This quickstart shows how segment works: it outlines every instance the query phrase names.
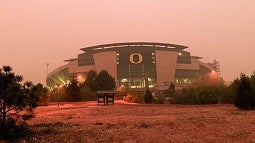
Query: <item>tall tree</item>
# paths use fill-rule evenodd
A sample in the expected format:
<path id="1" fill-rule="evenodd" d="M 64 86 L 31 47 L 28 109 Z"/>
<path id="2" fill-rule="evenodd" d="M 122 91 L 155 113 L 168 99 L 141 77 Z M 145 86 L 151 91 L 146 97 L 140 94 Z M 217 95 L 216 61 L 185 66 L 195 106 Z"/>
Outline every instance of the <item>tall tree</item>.
<path id="1" fill-rule="evenodd" d="M 80 86 L 79 88 L 78 83 L 76 79 L 74 77 L 71 82 L 68 86 L 66 92 L 66 101 L 72 101 L 70 102 L 81 101 L 82 99 L 80 90 Z"/>
<path id="2" fill-rule="evenodd" d="M 240 76 L 240 79 L 236 79 L 233 83 L 233 86 L 236 92 L 236 96 L 235 101 L 234 103 L 237 108 L 244 109 L 254 109 L 255 107 L 255 97 L 254 93 L 255 93 L 253 89 L 253 85 L 252 85 L 254 81 L 253 76 L 251 80 L 249 77 L 242 73 Z"/>
<path id="3" fill-rule="evenodd" d="M 40 83 L 39 82 L 36 86 L 35 84 L 36 92 L 36 93 L 39 97 L 39 105 L 44 105 L 44 106 L 49 104 L 49 99 L 50 101 L 49 97 L 50 99 L 49 91 L 46 87 L 42 87 L 44 86 Z"/>
<path id="4" fill-rule="evenodd" d="M 88 74 L 85 81 L 82 86 L 87 86 L 88 87 L 93 91 L 97 90 L 96 89 L 96 79 L 97 75 L 96 71 L 92 70 L 91 69 L 88 73 Z"/>
<path id="5" fill-rule="evenodd" d="M 96 84 L 97 90 L 113 90 L 116 86 L 116 84 L 114 78 L 105 70 L 103 70 L 99 72 L 98 77 L 97 75 L 95 82 L 96 80 Z"/>
<path id="6" fill-rule="evenodd" d="M 26 115 L 32 115 L 33 107 L 34 109 L 37 105 L 37 101 L 38 101 L 35 93 L 35 89 L 31 82 L 25 82 L 24 86 L 23 86 L 19 83 L 23 80 L 22 76 L 16 75 L 12 72 L 12 68 L 9 66 L 3 66 L 3 67 L 0 71 L 0 120 L 1 126 L 6 126 L 7 124 L 7 120 L 10 119 L 16 119 L 20 117 L 21 110 L 26 112 L 25 116 L 23 113 L 22 117 L 29 117 Z M 27 118 L 23 118 L 24 120 Z"/>

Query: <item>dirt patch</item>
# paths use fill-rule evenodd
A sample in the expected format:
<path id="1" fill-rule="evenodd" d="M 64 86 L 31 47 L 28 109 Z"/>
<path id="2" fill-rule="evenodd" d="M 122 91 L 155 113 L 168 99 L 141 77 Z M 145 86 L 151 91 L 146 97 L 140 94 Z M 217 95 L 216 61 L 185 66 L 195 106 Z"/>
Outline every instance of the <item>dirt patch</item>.
<path id="1" fill-rule="evenodd" d="M 96 102 L 68 103 L 62 103 L 58 108 L 56 104 L 44 107 L 40 107 L 36 109 L 36 117 L 28 122 L 37 133 L 30 138 L 22 140 L 24 142 L 97 142 L 124 142 L 129 143 L 152 142 L 162 143 L 169 142 L 255 142 L 255 111 L 242 111 L 238 110 L 232 105 L 203 105 L 199 106 L 167 105 L 161 105 L 129 104 L 122 101 L 117 101 L 115 105 L 101 106 L 103 105 L 97 106 Z"/>

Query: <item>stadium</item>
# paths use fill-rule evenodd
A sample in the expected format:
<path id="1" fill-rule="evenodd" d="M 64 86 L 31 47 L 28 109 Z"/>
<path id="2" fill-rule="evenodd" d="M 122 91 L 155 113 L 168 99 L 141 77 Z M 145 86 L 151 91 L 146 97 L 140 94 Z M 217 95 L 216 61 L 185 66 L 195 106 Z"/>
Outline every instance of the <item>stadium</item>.
<path id="1" fill-rule="evenodd" d="M 46 82 L 51 89 L 55 88 L 61 85 L 69 84 L 71 79 L 75 77 L 80 82 L 85 81 L 87 75 L 90 70 L 94 70 L 98 73 L 103 70 L 106 70 L 115 79 L 117 86 L 123 86 L 131 88 L 138 88 L 140 89 L 147 88 L 163 90 L 167 88 L 171 82 L 180 87 L 186 86 L 198 81 L 205 76 L 213 72 L 214 73 L 219 74 L 219 63 L 215 61 L 211 63 L 205 63 L 201 61 L 202 57 L 195 56 L 191 56 L 190 52 L 185 50 L 189 47 L 180 45 L 164 43 L 144 42 L 128 42 L 124 43 L 118 43 L 98 45 L 82 48 L 83 53 L 79 54 L 77 58 L 65 60 L 66 64 L 54 70 L 47 75 Z"/>

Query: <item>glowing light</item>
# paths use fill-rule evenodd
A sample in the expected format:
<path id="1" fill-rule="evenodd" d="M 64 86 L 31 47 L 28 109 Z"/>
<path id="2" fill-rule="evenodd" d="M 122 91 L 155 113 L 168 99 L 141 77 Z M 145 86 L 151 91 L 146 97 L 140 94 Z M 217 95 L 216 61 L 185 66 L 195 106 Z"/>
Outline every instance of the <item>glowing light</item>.
<path id="1" fill-rule="evenodd" d="M 124 79 L 121 80 L 121 82 L 127 82 L 128 80 L 124 78 Z"/>
<path id="2" fill-rule="evenodd" d="M 77 77 L 77 81 L 81 83 L 85 81 L 85 80 L 82 75 L 78 75 Z"/>

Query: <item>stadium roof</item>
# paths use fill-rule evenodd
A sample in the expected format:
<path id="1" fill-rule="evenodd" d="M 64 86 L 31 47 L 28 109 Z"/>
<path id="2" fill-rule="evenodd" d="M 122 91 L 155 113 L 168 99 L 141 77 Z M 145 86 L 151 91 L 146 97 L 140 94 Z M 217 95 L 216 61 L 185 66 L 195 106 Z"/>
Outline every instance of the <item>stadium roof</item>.
<path id="1" fill-rule="evenodd" d="M 131 46 L 144 47 L 151 47 L 164 48 L 173 49 L 182 50 L 188 48 L 187 46 L 172 44 L 165 43 L 149 42 L 127 42 L 123 43 L 119 43 L 105 44 L 93 46 L 86 47 L 81 49 L 82 50 L 86 52 L 86 51 L 97 50 L 101 50 L 114 48 L 127 47 Z"/>

